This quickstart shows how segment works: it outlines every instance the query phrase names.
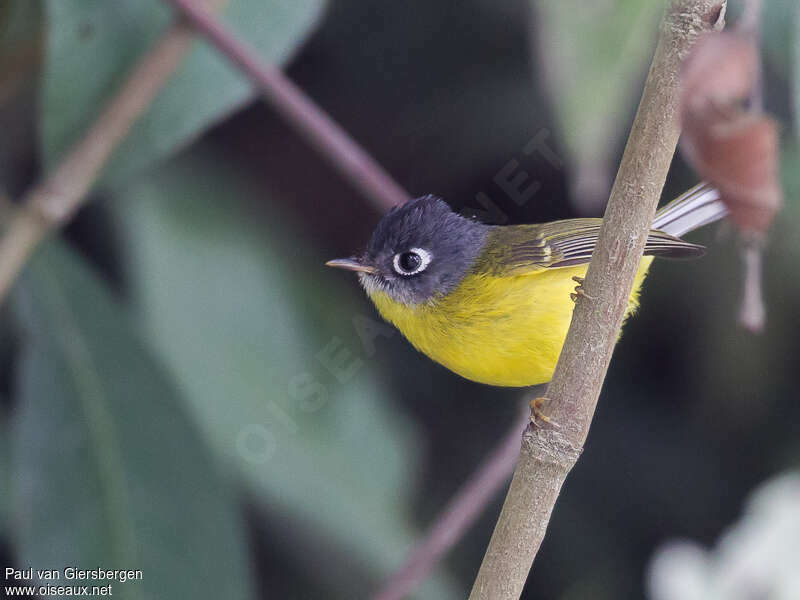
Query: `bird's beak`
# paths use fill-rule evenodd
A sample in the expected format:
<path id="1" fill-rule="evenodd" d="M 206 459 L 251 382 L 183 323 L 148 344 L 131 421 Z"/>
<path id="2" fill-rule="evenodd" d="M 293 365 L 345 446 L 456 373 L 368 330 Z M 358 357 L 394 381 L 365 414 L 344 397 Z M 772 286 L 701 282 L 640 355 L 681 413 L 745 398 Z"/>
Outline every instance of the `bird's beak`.
<path id="1" fill-rule="evenodd" d="M 376 269 L 371 266 L 363 264 L 354 258 L 344 258 L 340 259 L 336 259 L 325 262 L 326 266 L 367 273 L 375 273 Z"/>

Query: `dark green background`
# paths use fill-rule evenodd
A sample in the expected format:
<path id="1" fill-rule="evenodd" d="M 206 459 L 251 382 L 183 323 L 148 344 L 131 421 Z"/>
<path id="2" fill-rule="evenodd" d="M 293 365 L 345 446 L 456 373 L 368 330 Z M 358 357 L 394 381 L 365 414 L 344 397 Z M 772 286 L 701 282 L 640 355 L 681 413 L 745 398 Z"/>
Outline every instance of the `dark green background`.
<path id="1" fill-rule="evenodd" d="M 144 569 L 144 583 L 120 586 L 128 597 L 254 598 L 364 598 L 402 557 L 516 417 L 522 393 L 468 383 L 416 353 L 399 335 L 381 335 L 373 348 L 362 345 L 354 325 L 377 317 L 350 275 L 323 268 L 324 261 L 360 249 L 380 215 L 267 107 L 250 101 L 249 87 L 207 48 L 200 48 L 125 143 L 73 223 L 39 252 L 3 309 L 0 327 L 3 402 L 0 456 L 0 531 L 3 562 L 22 567 L 71 564 Z M 766 330 L 755 336 L 736 326 L 742 276 L 735 234 L 723 226 L 691 236 L 710 248 L 699 262 L 658 262 L 649 275 L 639 315 L 629 322 L 613 360 L 586 449 L 564 488 L 524 595 L 526 599 L 641 598 L 646 564 L 661 542 L 682 536 L 710 545 L 739 514 L 750 491 L 770 476 L 798 466 L 800 327 L 798 293 L 800 157 L 792 106 L 800 53 L 791 2 L 770 2 L 765 19 L 765 93 L 767 106 L 781 122 L 786 203 L 770 237 L 765 259 Z M 332 3 L 232 0 L 225 19 L 271 61 L 283 61 L 288 75 L 355 137 L 413 195 L 437 193 L 458 209 L 481 210 L 477 194 L 487 194 L 511 222 L 533 222 L 585 213 L 569 197 L 580 168 L 617 163 L 652 48 L 655 13 L 642 2 L 620 0 L 575 16 L 555 4 L 472 0 L 410 3 L 351 0 Z M 168 20 L 168 11 L 153 0 L 51 0 L 42 3 L 17 0 L 0 7 L 0 81 L 13 83 L 0 98 L 0 185 L 15 198 L 59 158 Z M 463 598 L 476 571 L 501 504 L 499 495 L 418 598 Z M 513 159 L 541 188 L 521 207 L 493 179 Z M 521 150 L 542 129 L 564 164 L 560 167 Z M 664 196 L 673 196 L 695 183 L 697 177 L 676 158 Z M 330 371 L 318 357 L 344 348 L 343 369 Z M 271 452 L 266 461 L 253 460 L 247 450 Z"/>

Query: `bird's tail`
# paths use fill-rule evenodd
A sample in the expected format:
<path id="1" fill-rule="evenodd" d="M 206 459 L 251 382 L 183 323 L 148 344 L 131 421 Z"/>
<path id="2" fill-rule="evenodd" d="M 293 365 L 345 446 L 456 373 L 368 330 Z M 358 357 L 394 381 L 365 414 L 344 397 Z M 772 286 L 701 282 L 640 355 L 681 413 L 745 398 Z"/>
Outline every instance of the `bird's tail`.
<path id="1" fill-rule="evenodd" d="M 721 201 L 719 191 L 708 183 L 700 183 L 666 205 L 657 211 L 651 228 L 656 229 L 677 237 L 723 218 L 728 213 L 726 205 Z"/>

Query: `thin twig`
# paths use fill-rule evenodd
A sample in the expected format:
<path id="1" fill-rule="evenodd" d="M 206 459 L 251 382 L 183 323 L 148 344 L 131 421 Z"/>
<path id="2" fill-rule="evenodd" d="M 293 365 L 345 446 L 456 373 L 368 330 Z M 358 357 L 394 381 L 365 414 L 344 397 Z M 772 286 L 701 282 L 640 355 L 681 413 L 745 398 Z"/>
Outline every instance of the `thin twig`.
<path id="1" fill-rule="evenodd" d="M 114 150 L 125 137 L 136 119 L 145 111 L 176 69 L 188 50 L 194 37 L 194 30 L 187 24 L 177 20 L 141 59 L 119 91 L 92 125 L 83 138 L 74 145 L 47 177 L 28 192 L 9 221 L 0 243 L 0 299 L 4 298 L 26 261 L 40 242 L 53 230 L 66 223 L 84 202 L 87 194 Z"/>
<path id="2" fill-rule="evenodd" d="M 79 142 L 71 148 L 47 178 L 27 193 L 14 215 L 6 224 L 5 232 L 0 242 L 0 301 L 6 296 L 11 285 L 38 244 L 53 230 L 65 224 L 84 202 L 87 194 L 114 150 L 125 137 L 135 121 L 146 109 L 180 63 L 193 41 L 195 30 L 204 34 L 239 68 L 256 83 L 266 99 L 343 173 L 345 177 L 381 210 L 406 201 L 409 195 L 342 129 L 276 68 L 261 63 L 256 54 L 221 26 L 206 6 L 195 0 L 171 0 L 186 18 L 177 20 L 140 61 L 121 89 Z M 222 0 L 210 0 L 210 7 L 220 6 Z"/>
<path id="3" fill-rule="evenodd" d="M 257 53 L 248 45 L 239 39 L 211 13 L 196 0 L 167 0 L 196 27 L 199 32 L 249 78 L 258 87 L 266 101 L 343 175 L 348 181 L 383 211 L 408 200 L 408 193 L 334 121 L 277 68 L 261 61 Z"/>
<path id="4" fill-rule="evenodd" d="M 761 38 L 761 28 L 762 0 L 746 0 L 742 14 L 736 26 L 737 30 L 754 37 L 754 44 L 756 48 L 760 48 Z M 760 60 L 756 63 L 756 71 L 754 76 L 753 87 L 750 102 L 750 109 L 759 113 L 763 111 L 763 95 L 762 72 Z"/>
<path id="5" fill-rule="evenodd" d="M 760 30 L 760 24 L 763 0 L 745 0 L 742 12 L 738 22 L 735 27 L 742 31 L 751 31 L 755 32 Z"/>
<path id="6" fill-rule="evenodd" d="M 743 236 L 740 241 L 743 270 L 743 288 L 738 320 L 740 326 L 753 333 L 762 332 L 766 321 L 766 309 L 763 296 L 762 265 L 765 237 L 760 235 Z M 759 48 L 761 41 L 761 21 L 763 4 L 762 0 L 747 0 L 744 5 L 744 9 L 737 26 L 738 30 L 753 36 L 755 48 Z M 750 110 L 755 113 L 761 113 L 764 109 L 763 76 L 760 59 L 757 63 L 750 98 Z"/>
<path id="7" fill-rule="evenodd" d="M 403 565 L 384 582 L 373 600 L 400 600 L 407 597 L 429 574 L 443 557 L 474 523 L 500 488 L 510 477 L 519 454 L 521 434 L 528 422 L 529 412 L 526 406 L 520 417 L 516 419 L 503 439 L 486 458 L 438 516 L 432 527 L 428 530 L 424 539 L 416 545 Z"/>
<path id="8" fill-rule="evenodd" d="M 739 313 L 739 324 L 750 332 L 757 333 L 763 330 L 766 319 L 766 310 L 762 290 L 762 275 L 763 239 L 755 238 L 749 239 L 745 238 L 740 241 L 744 276 L 742 296 Z"/>
<path id="9" fill-rule="evenodd" d="M 548 418 L 528 427 L 523 437 L 522 448 L 509 491 L 470 596 L 471 600 L 516 600 L 520 596 L 535 556 L 543 539 L 554 506 L 565 478 L 577 460 L 583 447 L 628 303 L 628 299 L 643 253 L 644 245 L 679 136 L 678 107 L 680 66 L 699 34 L 721 26 L 726 5 L 725 0 L 671 0 L 662 22 L 660 36 L 639 106 L 611 194 L 595 250 L 583 285 L 586 295 L 577 302 L 570 328 L 552 380 L 540 409 Z"/>

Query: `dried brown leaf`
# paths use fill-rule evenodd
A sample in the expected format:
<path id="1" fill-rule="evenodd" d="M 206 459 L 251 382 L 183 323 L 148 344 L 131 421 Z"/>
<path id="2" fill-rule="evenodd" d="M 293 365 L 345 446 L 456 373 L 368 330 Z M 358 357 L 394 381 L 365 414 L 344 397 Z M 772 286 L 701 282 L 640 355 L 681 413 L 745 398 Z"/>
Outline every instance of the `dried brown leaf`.
<path id="1" fill-rule="evenodd" d="M 730 211 L 731 218 L 744 233 L 761 235 L 766 232 L 781 204 L 781 191 L 778 172 L 778 134 L 776 121 L 764 114 L 747 108 L 759 79 L 758 53 L 754 35 L 742 32 L 707 33 L 697 44 L 685 63 L 682 75 L 681 115 L 684 129 L 681 145 L 683 153 L 700 175 L 718 188 Z"/>

